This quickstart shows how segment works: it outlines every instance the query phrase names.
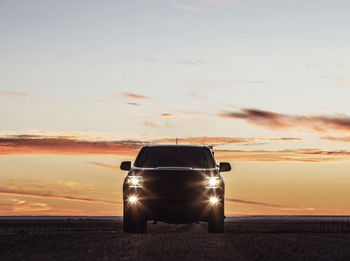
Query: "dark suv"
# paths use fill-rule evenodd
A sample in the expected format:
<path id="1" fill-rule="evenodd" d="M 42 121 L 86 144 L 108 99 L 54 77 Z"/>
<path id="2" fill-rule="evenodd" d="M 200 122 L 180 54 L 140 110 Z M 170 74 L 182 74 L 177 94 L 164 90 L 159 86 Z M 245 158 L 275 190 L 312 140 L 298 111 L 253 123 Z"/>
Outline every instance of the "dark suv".
<path id="1" fill-rule="evenodd" d="M 124 181 L 123 188 L 123 201 L 124 205 L 123 218 L 123 228 L 125 233 L 146 233 L 147 220 L 160 221 L 176 224 L 182 224 L 203 221 L 208 223 L 208 233 L 220 233 L 224 232 L 224 198 L 225 186 L 222 178 L 219 172 L 230 171 L 231 167 L 229 163 L 223 162 L 218 166 L 216 165 L 213 153 L 208 146 L 171 145 L 149 145 L 142 148 L 139 153 L 132 168 L 130 161 L 121 162 L 121 169 L 129 171 Z"/>

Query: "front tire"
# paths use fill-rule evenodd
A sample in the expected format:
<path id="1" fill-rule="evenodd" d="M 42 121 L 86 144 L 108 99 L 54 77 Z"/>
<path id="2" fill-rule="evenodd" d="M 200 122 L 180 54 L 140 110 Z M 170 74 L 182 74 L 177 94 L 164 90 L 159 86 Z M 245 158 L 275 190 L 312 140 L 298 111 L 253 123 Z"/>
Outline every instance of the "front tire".
<path id="1" fill-rule="evenodd" d="M 147 229 L 147 221 L 144 216 L 142 212 L 138 209 L 137 208 L 133 209 L 130 206 L 129 209 L 124 208 L 129 206 L 124 205 L 123 222 L 123 229 L 124 233 L 146 233 Z"/>
<path id="2" fill-rule="evenodd" d="M 208 233 L 224 233 L 224 206 L 222 205 L 223 206 L 218 206 L 217 208 L 213 210 L 212 214 L 208 221 Z"/>

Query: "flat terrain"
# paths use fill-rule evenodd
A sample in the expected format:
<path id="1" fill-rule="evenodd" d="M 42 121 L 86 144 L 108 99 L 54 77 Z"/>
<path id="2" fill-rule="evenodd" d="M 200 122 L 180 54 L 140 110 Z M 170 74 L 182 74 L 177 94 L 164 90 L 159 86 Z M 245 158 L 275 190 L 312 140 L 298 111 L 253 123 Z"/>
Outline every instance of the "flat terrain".
<path id="1" fill-rule="evenodd" d="M 148 223 L 148 234 L 123 234 L 121 220 L 40 220 L 0 220 L 0 260 L 7 260 L 148 260 L 350 260 L 350 226 L 348 222 L 343 222 L 311 220 L 303 221 L 284 219 L 251 219 L 247 220 L 243 219 L 225 221 L 225 234 L 207 234 L 207 224 L 170 225 L 162 223 L 154 224 Z"/>

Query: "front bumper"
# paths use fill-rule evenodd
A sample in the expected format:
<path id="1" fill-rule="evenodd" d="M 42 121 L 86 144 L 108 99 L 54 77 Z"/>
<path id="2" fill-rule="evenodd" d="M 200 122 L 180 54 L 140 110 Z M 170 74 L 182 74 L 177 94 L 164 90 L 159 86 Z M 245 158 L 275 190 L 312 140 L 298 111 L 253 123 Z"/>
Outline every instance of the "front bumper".
<path id="1" fill-rule="evenodd" d="M 146 220 L 157 220 L 175 224 L 196 222 L 197 221 L 206 221 L 220 208 L 224 208 L 224 197 L 222 191 L 206 190 L 200 195 L 189 197 L 154 197 L 147 195 L 141 190 L 133 190 L 124 195 L 124 211 L 132 211 L 143 215 Z M 137 197 L 137 201 L 133 202 L 129 201 L 131 197 Z M 217 199 L 217 202 L 214 202 L 213 198 Z"/>

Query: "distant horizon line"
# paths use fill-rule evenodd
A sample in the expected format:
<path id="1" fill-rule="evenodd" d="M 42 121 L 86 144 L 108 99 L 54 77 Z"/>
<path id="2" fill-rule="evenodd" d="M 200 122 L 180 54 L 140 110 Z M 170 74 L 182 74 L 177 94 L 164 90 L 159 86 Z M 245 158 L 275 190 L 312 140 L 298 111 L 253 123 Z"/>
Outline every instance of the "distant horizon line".
<path id="1" fill-rule="evenodd" d="M 124 216 L 113 215 L 115 216 L 100 216 L 90 215 L 92 216 L 86 215 L 0 215 L 0 219 L 7 218 L 59 218 L 121 218 Z M 350 219 L 350 215 L 229 215 L 231 216 L 226 216 L 226 218 L 234 218 L 239 217 L 237 218 L 246 217 L 349 217 Z"/>

